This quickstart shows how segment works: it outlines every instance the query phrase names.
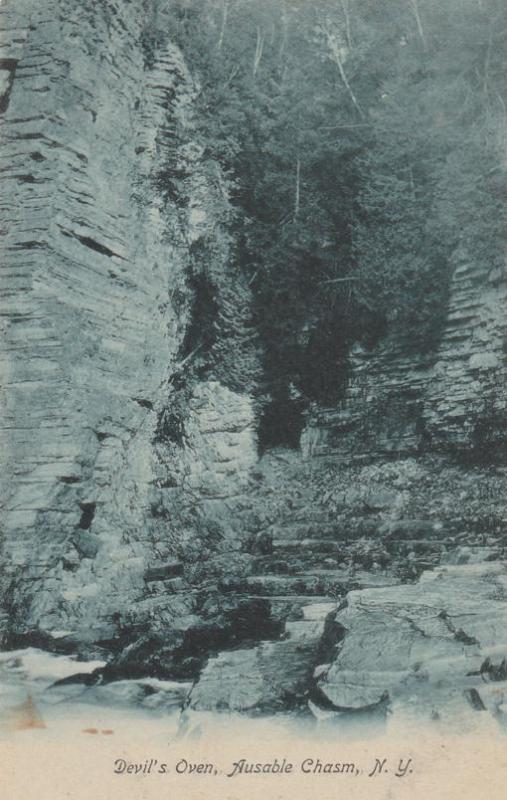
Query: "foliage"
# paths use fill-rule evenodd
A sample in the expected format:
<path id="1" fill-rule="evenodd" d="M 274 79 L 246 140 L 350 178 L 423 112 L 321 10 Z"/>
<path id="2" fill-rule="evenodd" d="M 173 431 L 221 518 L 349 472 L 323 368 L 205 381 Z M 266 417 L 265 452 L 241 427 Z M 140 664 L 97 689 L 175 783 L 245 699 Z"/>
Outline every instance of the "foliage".
<path id="1" fill-rule="evenodd" d="M 232 256 L 206 280 L 213 289 L 213 336 L 199 357 L 239 385 L 255 386 L 264 412 L 263 418 L 267 443 L 294 443 L 298 437 L 298 416 L 310 401 L 334 402 L 347 382 L 347 353 L 355 340 L 372 347 L 381 339 L 422 353 L 436 349 L 445 313 L 454 254 L 458 249 L 472 259 L 495 266 L 503 259 L 505 232 L 501 217 L 507 195 L 507 174 L 501 157 L 506 144 L 505 63 L 502 52 L 507 34 L 507 8 L 496 0 L 282 0 L 174 0 L 170 36 L 178 41 L 200 83 L 198 127 L 210 163 L 218 163 L 229 185 L 229 200 L 236 212 L 228 227 Z M 254 350 L 263 365 L 259 374 L 254 367 Z"/>

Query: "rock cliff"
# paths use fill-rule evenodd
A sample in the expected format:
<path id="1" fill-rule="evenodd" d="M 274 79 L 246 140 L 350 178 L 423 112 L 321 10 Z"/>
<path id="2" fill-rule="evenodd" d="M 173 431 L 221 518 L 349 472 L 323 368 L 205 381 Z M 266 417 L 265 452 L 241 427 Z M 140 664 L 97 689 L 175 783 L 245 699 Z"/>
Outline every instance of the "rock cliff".
<path id="1" fill-rule="evenodd" d="M 247 389 L 238 390 L 237 354 L 226 340 L 212 343 L 222 370 L 191 373 L 192 358 L 202 345 L 194 336 L 199 280 L 219 273 L 231 318 L 246 298 L 237 299 L 232 273 L 221 268 L 232 261 L 230 176 L 206 153 L 196 122 L 199 83 L 171 36 L 173 21 L 162 1 L 83 0 L 74 8 L 63 0 L 9 0 L 0 7 L 2 346 L 0 366 L 2 397 L 2 633 L 10 645 L 33 643 L 100 657 L 103 678 L 196 679 L 187 703 L 191 709 L 275 710 L 313 706 L 323 710 L 374 706 L 396 692 L 399 682 L 420 680 L 419 659 L 433 667 L 433 644 L 426 653 L 424 636 L 435 635 L 444 657 L 463 666 L 462 646 L 477 645 L 473 664 L 490 657 L 491 641 L 460 622 L 457 633 L 446 622 L 454 590 L 465 597 L 468 577 L 478 598 L 490 575 L 487 568 L 440 570 L 442 560 L 500 560 L 505 557 L 506 479 L 505 470 L 507 279 L 505 271 L 471 263 L 465 252 L 456 251 L 446 324 L 437 350 L 418 356 L 400 341 L 384 340 L 369 352 L 356 344 L 349 355 L 349 379 L 342 401 L 331 408 L 314 406 L 302 435 L 301 452 L 275 449 L 258 458 L 256 405 Z M 373 622 L 388 628 L 387 648 L 400 656 L 381 670 L 365 669 L 360 686 L 347 683 Z M 495 567 L 490 609 L 504 618 L 504 567 Z M 417 602 L 415 617 L 406 612 L 402 631 L 396 610 Z M 430 602 L 438 620 L 426 635 L 427 607 Z M 425 574 L 420 584 L 399 588 Z M 449 589 L 434 592 L 449 577 Z"/>
<path id="2" fill-rule="evenodd" d="M 2 429 L 3 587 L 8 589 L 6 600 L 15 628 L 70 629 L 82 637 L 107 638 L 114 629 L 109 616 L 144 593 L 146 572 L 173 555 L 181 532 L 170 529 L 163 500 L 171 493 L 170 473 L 176 461 L 157 432 L 161 415 L 171 402 L 171 378 L 179 366 L 179 352 L 190 318 L 192 297 L 189 285 L 192 245 L 213 236 L 215 253 L 209 259 L 227 256 L 214 201 L 220 177 L 211 178 L 193 127 L 193 100 L 198 90 L 179 50 L 171 43 L 162 3 L 84 2 L 73 8 L 59 0 L 3 3 L 1 14 L 2 136 Z M 188 422 L 190 443 L 184 459 L 194 493 L 213 491 L 215 462 L 223 464 L 230 449 L 234 485 L 256 454 L 249 403 L 221 386 L 203 387 L 198 391 Z M 172 195 L 160 190 L 160 175 L 173 175 Z M 227 496 L 228 487 L 214 487 Z"/>
<path id="3" fill-rule="evenodd" d="M 471 262 L 466 253 L 458 249 L 453 258 L 453 272 L 445 327 L 437 349 L 421 356 L 406 348 L 401 340 L 382 342 L 373 352 L 356 345 L 350 355 L 350 379 L 342 402 L 332 409 L 320 409 L 313 414 L 302 438 L 302 449 L 309 455 L 367 458 L 415 454 L 432 451 L 461 454 L 472 459 L 505 459 L 507 333 L 507 314 L 506 310 L 507 274 L 505 270 Z"/>

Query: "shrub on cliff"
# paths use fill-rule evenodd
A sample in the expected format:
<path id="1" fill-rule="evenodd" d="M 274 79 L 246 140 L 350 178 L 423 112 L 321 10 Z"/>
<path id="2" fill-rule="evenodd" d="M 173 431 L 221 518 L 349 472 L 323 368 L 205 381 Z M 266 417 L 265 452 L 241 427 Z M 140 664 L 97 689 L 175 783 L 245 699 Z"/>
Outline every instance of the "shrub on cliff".
<path id="1" fill-rule="evenodd" d="M 404 347 L 426 352 L 436 348 L 445 314 L 454 253 L 459 246 L 480 263 L 500 264 L 505 243 L 501 220 L 507 194 L 507 179 L 501 156 L 505 126 L 505 62 L 502 51 L 507 28 L 507 8 L 497 0 L 463 0 L 458 11 L 454 0 L 357 0 L 353 3 L 324 0 L 277 4 L 269 0 L 179 0 L 172 5 L 173 31 L 200 82 L 198 128 L 209 162 L 218 162 L 228 180 L 230 201 L 236 212 L 225 227 L 236 248 L 232 259 L 223 259 L 209 278 L 217 305 L 210 362 L 236 385 L 253 382 L 276 418 L 272 430 L 283 430 L 279 410 L 297 415 L 312 400 L 335 402 L 347 381 L 347 353 L 354 340 L 372 346 L 386 335 Z"/>

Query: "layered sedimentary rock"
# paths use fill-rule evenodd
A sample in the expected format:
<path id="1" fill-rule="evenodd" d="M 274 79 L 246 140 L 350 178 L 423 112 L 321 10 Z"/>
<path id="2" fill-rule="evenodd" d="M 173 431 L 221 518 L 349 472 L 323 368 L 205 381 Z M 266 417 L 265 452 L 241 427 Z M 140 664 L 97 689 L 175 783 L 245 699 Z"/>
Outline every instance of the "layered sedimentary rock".
<path id="1" fill-rule="evenodd" d="M 220 276 L 230 304 L 235 305 L 234 280 L 226 269 L 231 240 L 220 215 L 228 205 L 227 182 L 217 164 L 206 159 L 195 118 L 198 87 L 179 49 L 173 45 L 163 2 L 83 1 L 73 10 L 65 0 L 10 0 L 0 8 L 0 55 L 2 282 L 0 379 L 2 384 L 2 607 L 12 635 L 42 630 L 61 646 L 89 655 L 100 645 L 108 679 L 134 677 L 139 685 L 89 691 L 98 700 L 110 691 L 144 697 L 143 679 L 198 678 L 189 698 L 190 708 L 253 711 L 306 707 L 308 700 L 321 710 L 369 707 L 403 695 L 403 690 L 456 670 L 468 704 L 487 701 L 463 668 L 503 675 L 488 618 L 504 620 L 504 567 L 488 566 L 439 569 L 438 564 L 505 557 L 505 474 L 468 469 L 465 476 L 446 456 L 455 450 L 499 456 L 505 443 L 505 354 L 507 281 L 505 273 L 469 263 L 465 253 L 456 253 L 447 320 L 437 351 L 422 356 L 391 340 L 368 352 L 356 345 L 350 355 L 350 380 L 341 405 L 315 410 L 302 437 L 303 460 L 297 452 L 272 451 L 258 461 L 253 400 L 216 379 L 182 380 L 200 346 L 191 337 L 196 265 Z M 456 618 L 459 604 L 468 603 L 484 631 Z M 232 371 L 236 355 L 221 341 L 221 374 Z M 183 702 L 183 692 L 168 686 L 164 703 Z M 395 587 L 436 566 L 418 585 Z M 332 664 L 330 652 L 345 631 L 344 646 Z M 334 619 L 334 611 L 352 589 L 347 608 Z"/>
<path id="2" fill-rule="evenodd" d="M 260 711 L 278 710 L 296 707 L 305 701 L 310 680 L 319 652 L 319 646 L 324 634 L 326 617 L 333 609 L 334 603 L 314 603 L 301 607 L 301 619 L 287 622 L 280 641 L 269 641 L 253 647 L 225 652 L 209 660 L 189 698 L 189 707 L 201 710 Z"/>
<path id="3" fill-rule="evenodd" d="M 319 687 L 337 710 L 371 708 L 387 700 L 405 711 L 409 709 L 437 718 L 462 713 L 467 707 L 477 711 L 488 709 L 494 714 L 503 716 L 506 710 L 507 651 L 505 637 L 507 610 L 506 580 L 507 570 L 505 563 L 486 563 L 446 566 L 423 574 L 417 584 L 348 593 L 347 606 L 337 614 L 336 620 L 346 631 L 335 660 L 319 671 Z"/>
<path id="4" fill-rule="evenodd" d="M 402 341 L 381 342 L 375 350 L 367 351 L 357 344 L 350 353 L 350 378 L 343 400 L 336 407 L 317 410 L 303 435 L 302 446 L 307 455 L 331 455 L 366 458 L 389 455 L 412 454 L 429 450 L 446 452 L 473 451 L 479 455 L 487 450 L 490 457 L 505 454 L 507 334 L 507 271 L 472 262 L 463 251 L 454 253 L 449 305 L 442 336 L 437 349 L 422 355 L 406 348 Z"/>
<path id="5" fill-rule="evenodd" d="M 187 283 L 191 244 L 216 232 L 215 252 L 221 252 L 212 183 L 202 163 L 202 149 L 194 135 L 192 109 L 196 87 L 179 50 L 172 45 L 161 3 L 84 2 L 72 7 L 58 0 L 22 1 L 2 4 L 0 54 L 2 105 L 2 247 L 2 419 L 1 423 L 3 554 L 6 607 L 16 628 L 81 629 L 81 636 L 108 637 L 111 615 L 144 593 L 146 571 L 166 562 L 178 532 L 168 533 L 167 514 L 152 513 L 163 504 L 163 487 L 171 484 L 163 440 L 154 446 L 159 418 L 172 399 L 170 382 L 190 314 L 191 298 Z M 237 436 L 243 456 L 233 461 L 236 484 L 255 451 L 253 436 L 247 433 L 252 416 L 242 399 L 216 387 L 199 390 L 189 424 L 201 450 L 188 450 L 185 459 L 198 495 L 202 472 L 214 473 L 213 458 L 223 463 Z M 231 429 L 229 442 L 213 445 L 216 397 L 222 400 L 220 431 Z M 161 191 L 161 180 L 166 176 L 179 176 L 171 193 Z"/>

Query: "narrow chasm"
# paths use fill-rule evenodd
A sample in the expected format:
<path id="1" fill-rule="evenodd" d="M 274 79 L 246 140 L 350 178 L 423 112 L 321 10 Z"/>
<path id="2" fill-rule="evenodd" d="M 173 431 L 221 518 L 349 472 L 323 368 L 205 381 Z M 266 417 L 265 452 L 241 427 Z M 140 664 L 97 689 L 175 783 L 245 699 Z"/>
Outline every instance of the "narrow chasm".
<path id="1" fill-rule="evenodd" d="M 41 0 L 29 20 L 21 3 L 5 0 L 5 57 L 0 57 L 0 112 L 4 126 L 0 233 L 5 263 L 2 361 L 6 366 L 3 463 L 0 638 L 15 654 L 0 663 L 14 687 L 19 663 L 30 665 L 32 648 L 67 660 L 52 682 L 33 681 L 33 699 L 50 717 L 59 702 L 71 702 L 74 683 L 89 703 L 124 703 L 150 714 L 162 708 L 191 719 L 194 712 L 282 713 L 326 723 L 361 714 L 383 726 L 390 711 L 415 709 L 430 720 L 487 710 L 498 722 L 506 712 L 505 634 L 489 623 L 507 614 L 507 445 L 506 428 L 507 280 L 504 221 L 507 192 L 505 125 L 507 70 L 499 43 L 507 25 L 507 8 L 494 0 L 449 0 L 370 0 L 281 3 L 270 0 L 189 0 L 99 3 L 83 0 L 70 12 L 65 0 Z"/>

